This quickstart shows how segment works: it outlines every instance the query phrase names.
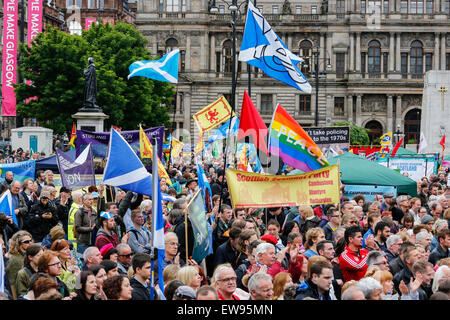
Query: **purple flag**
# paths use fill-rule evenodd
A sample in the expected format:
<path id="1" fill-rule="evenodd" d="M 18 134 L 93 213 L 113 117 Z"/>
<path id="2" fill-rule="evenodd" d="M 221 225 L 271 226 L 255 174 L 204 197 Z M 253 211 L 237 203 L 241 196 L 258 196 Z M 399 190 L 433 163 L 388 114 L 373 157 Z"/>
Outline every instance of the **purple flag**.
<path id="1" fill-rule="evenodd" d="M 62 184 L 63 186 L 71 189 L 75 187 L 84 187 L 94 185 L 96 184 L 95 180 L 94 165 L 91 145 L 89 144 L 77 158 L 73 159 L 69 156 L 60 150 L 56 148 L 56 155 L 57 163 L 61 177 Z"/>

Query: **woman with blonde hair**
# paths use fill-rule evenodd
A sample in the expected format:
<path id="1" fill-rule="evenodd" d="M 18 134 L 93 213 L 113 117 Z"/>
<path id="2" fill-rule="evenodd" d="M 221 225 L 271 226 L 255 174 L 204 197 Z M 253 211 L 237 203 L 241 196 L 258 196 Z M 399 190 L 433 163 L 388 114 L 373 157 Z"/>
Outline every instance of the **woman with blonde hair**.
<path id="1" fill-rule="evenodd" d="M 308 259 L 314 256 L 318 255 L 318 253 L 316 247 L 317 243 L 323 240 L 325 240 L 325 235 L 323 229 L 322 229 L 318 227 L 314 227 L 316 228 L 309 229 L 306 233 L 305 250 L 307 250 L 303 253 Z"/>
<path id="2" fill-rule="evenodd" d="M 171 264 L 164 268 L 163 272 L 164 286 L 165 286 L 170 282 L 177 279 L 177 273 L 180 269 L 180 266 L 177 264 Z"/>
<path id="3" fill-rule="evenodd" d="M 176 279 L 179 280 L 185 284 L 183 285 L 189 286 L 195 290 L 193 291 L 197 291 L 197 289 L 201 286 L 201 282 L 202 278 L 199 272 L 199 269 L 195 266 L 189 265 L 185 265 L 178 270 L 177 274 Z"/>
<path id="4" fill-rule="evenodd" d="M 273 295 L 272 300 L 284 300 L 284 297 L 283 297 L 285 289 L 288 285 L 293 283 L 290 274 L 286 272 L 280 272 L 274 277 L 273 284 Z"/>

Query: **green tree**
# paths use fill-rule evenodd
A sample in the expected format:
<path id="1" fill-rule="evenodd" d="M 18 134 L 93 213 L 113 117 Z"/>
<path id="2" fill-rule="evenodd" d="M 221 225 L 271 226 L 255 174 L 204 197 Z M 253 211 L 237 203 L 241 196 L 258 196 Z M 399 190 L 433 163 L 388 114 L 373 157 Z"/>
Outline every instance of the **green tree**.
<path id="1" fill-rule="evenodd" d="M 359 126 L 356 125 L 349 121 L 344 121 L 346 122 L 338 122 L 333 124 L 333 126 L 349 126 L 350 128 L 350 145 L 367 145 L 370 143 L 370 139 L 368 134 L 369 130 L 363 127 Z"/>
<path id="2" fill-rule="evenodd" d="M 82 36 L 70 35 L 51 27 L 46 32 L 38 35 L 31 48 L 25 45 L 21 47 L 23 62 L 20 69 L 25 78 L 33 81 L 31 86 L 23 83 L 16 86 L 16 94 L 18 102 L 18 113 L 23 116 L 36 118 L 41 125 L 51 128 L 57 133 L 70 132 L 73 120 L 70 116 L 82 107 L 84 86 L 83 69 L 87 67 L 87 57 L 94 57 L 97 73 L 97 103 L 110 118 L 105 123 L 106 127 L 114 125 L 130 130 L 137 129 L 139 122 L 145 127 L 170 125 L 170 105 L 175 93 L 172 85 L 142 77 L 133 77 L 127 80 L 129 64 L 139 60 L 151 60 L 150 52 L 146 49 L 147 40 L 131 25 L 118 22 L 115 26 L 101 24 L 92 26 L 89 31 L 83 31 Z M 24 100 L 34 96 L 38 97 L 27 104 Z"/>

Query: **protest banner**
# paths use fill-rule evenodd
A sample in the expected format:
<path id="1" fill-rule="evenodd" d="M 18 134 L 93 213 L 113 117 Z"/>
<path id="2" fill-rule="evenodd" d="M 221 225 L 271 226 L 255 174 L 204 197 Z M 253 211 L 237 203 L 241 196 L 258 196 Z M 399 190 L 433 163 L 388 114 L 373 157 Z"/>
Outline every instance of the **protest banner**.
<path id="1" fill-rule="evenodd" d="M 406 172 L 410 178 L 416 181 L 421 180 L 424 176 L 428 177 L 432 174 L 436 174 L 438 165 L 436 160 L 434 156 L 420 157 L 403 157 L 388 158 L 383 161 L 377 161 L 378 163 L 391 169 L 395 169 L 402 173 Z"/>
<path id="2" fill-rule="evenodd" d="M 332 157 L 340 153 L 349 151 L 350 135 L 350 127 L 306 127 L 304 129 L 306 132 L 327 157 Z"/>
<path id="3" fill-rule="evenodd" d="M 95 185 L 94 164 L 92 154 L 92 149 L 90 145 L 75 159 L 73 159 L 69 156 L 63 152 L 56 148 L 56 155 L 57 163 L 61 178 L 62 186 L 72 189 L 75 187 L 83 187 L 88 186 Z"/>
<path id="4" fill-rule="evenodd" d="M 6 172 L 11 171 L 14 175 L 14 180 L 22 182 L 28 178 L 35 179 L 35 171 L 36 161 L 34 160 L 25 161 L 16 163 L 10 163 L 0 164 L 0 181 L 4 181 Z"/>
<path id="5" fill-rule="evenodd" d="M 358 194 L 362 194 L 365 198 L 366 201 L 374 201 L 375 195 L 379 194 L 382 195 L 386 192 L 393 192 L 394 198 L 397 197 L 397 188 L 394 186 L 388 186 L 366 185 L 352 185 L 346 184 L 343 195 L 351 199 Z"/>
<path id="6" fill-rule="evenodd" d="M 266 175 L 230 169 L 226 169 L 226 176 L 232 204 L 234 208 L 262 208 L 305 205 L 330 204 L 339 203 L 339 174 L 338 165 L 332 165 L 321 169 L 302 174 L 285 176 L 283 175 Z"/>
<path id="7" fill-rule="evenodd" d="M 204 202 L 201 191 L 197 191 L 193 198 L 188 205 L 187 208 L 188 215 L 191 222 L 194 234 L 194 245 L 192 255 L 192 259 L 196 261 L 199 265 L 207 255 L 209 251 L 210 241 L 209 243 L 208 229 Z"/>

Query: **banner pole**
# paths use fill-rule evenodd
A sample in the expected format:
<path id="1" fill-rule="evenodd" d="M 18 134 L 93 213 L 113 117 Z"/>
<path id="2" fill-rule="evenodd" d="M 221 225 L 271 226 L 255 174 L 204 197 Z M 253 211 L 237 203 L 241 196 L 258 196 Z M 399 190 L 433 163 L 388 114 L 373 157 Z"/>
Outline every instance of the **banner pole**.
<path id="1" fill-rule="evenodd" d="M 191 204 L 197 195 L 200 191 L 199 189 L 193 196 L 186 207 L 185 212 L 185 241 L 186 259 L 186 264 L 188 264 L 188 228 L 187 224 L 188 208 Z"/>
<path id="2" fill-rule="evenodd" d="M 340 160 L 339 158 L 337 163 L 338 167 L 338 177 L 339 195 L 339 201 L 338 205 L 339 217 L 339 227 L 341 227 L 341 198 L 340 194 L 341 190 L 341 185 L 340 168 Z"/>

